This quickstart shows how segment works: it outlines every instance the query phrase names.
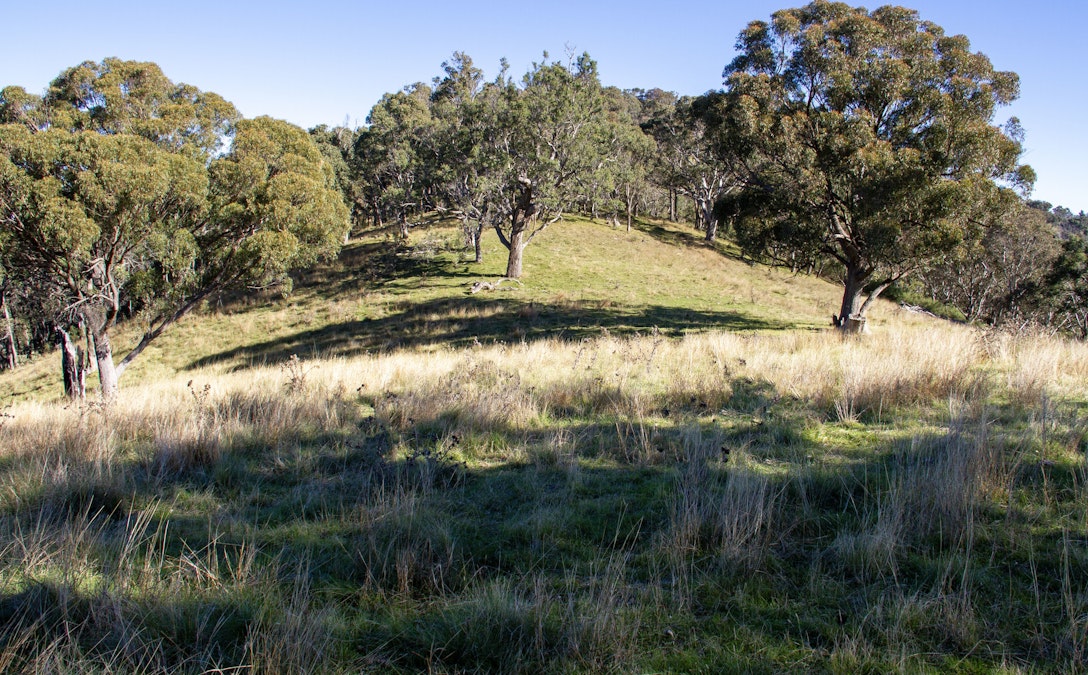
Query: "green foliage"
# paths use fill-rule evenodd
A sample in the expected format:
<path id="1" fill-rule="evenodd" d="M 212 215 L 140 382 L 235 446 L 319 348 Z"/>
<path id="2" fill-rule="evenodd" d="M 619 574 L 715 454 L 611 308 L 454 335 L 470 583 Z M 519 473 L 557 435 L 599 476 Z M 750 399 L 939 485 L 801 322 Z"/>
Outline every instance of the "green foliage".
<path id="1" fill-rule="evenodd" d="M 965 322 L 967 319 L 962 310 L 952 305 L 945 304 L 925 293 L 908 287 L 903 289 L 897 285 L 893 285 L 886 291 L 882 295 L 885 299 L 919 308 L 936 316 L 954 321 Z"/>
<path id="2" fill-rule="evenodd" d="M 168 150 L 207 160 L 216 153 L 239 116 L 233 105 L 215 93 L 204 92 L 187 84 L 173 84 L 156 64 L 108 58 L 99 63 L 87 62 L 66 70 L 51 83 L 42 101 L 51 127 L 74 130 L 92 130 L 107 134 L 130 134 L 145 138 Z"/>
<path id="3" fill-rule="evenodd" d="M 300 128 L 282 121 L 263 117 L 239 122 L 231 152 L 210 166 L 212 219 L 194 234 L 206 259 L 202 286 L 263 286 L 286 283 L 288 270 L 307 266 L 337 253 L 349 225 L 347 208 L 335 186 L 335 176 L 313 140 Z"/>
<path id="4" fill-rule="evenodd" d="M 365 201 L 356 178 L 356 172 L 352 165 L 353 149 L 357 134 L 354 130 L 344 127 L 329 128 L 324 124 L 308 130 L 327 163 L 331 166 L 336 179 L 336 184 L 343 196 L 345 202 L 351 208 L 353 224 L 361 224 L 365 215 Z"/>
<path id="5" fill-rule="evenodd" d="M 266 118 L 236 122 L 234 108 L 220 98 L 186 85 L 173 85 L 155 65 L 108 59 L 101 64 L 83 64 L 58 76 L 43 99 L 25 96 L 20 89 L 6 88 L 0 106 L 5 124 L 0 125 L 0 237 L 4 269 L 25 288 L 41 288 L 57 297 L 66 314 L 53 318 L 62 325 L 79 320 L 95 338 L 103 395 L 112 397 L 123 369 L 159 334 L 208 295 L 233 288 L 286 284 L 288 271 L 337 253 L 348 226 L 348 213 L 336 188 L 335 173 L 309 135 L 290 124 Z M 149 326 L 139 345 L 114 369 L 109 333 L 123 313 L 140 312 Z M 224 133 L 232 132 L 230 153 L 217 156 Z"/>
<path id="6" fill-rule="evenodd" d="M 935 258 L 918 276 L 925 293 L 938 302 L 958 308 L 966 320 L 986 322 L 991 325 L 1016 327 L 1033 322 L 1050 323 L 1054 307 L 1044 298 L 1047 276 L 1059 254 L 1061 245 L 1056 232 L 1038 211 L 1021 207 L 1010 211 Z"/>
<path id="7" fill-rule="evenodd" d="M 159 231 L 158 253 L 170 254 L 163 238 L 179 220 L 203 215 L 207 180 L 203 166 L 194 160 L 164 151 L 144 139 L 132 136 L 50 130 L 32 134 L 21 126 L 7 125 L 0 128 L 0 194 L 4 204 L 4 231 L 7 265 L 30 275 L 42 275 L 65 287 L 74 301 L 89 301 L 101 294 L 120 297 L 137 258 L 156 252 L 141 247 L 165 220 L 167 232 Z M 155 258 L 143 258 L 142 265 L 156 264 Z"/>
<path id="8" fill-rule="evenodd" d="M 660 100 L 654 102 L 652 114 L 642 126 L 655 138 L 658 153 L 655 159 L 656 179 L 660 185 L 677 194 L 688 196 L 695 204 L 696 228 L 706 230 L 706 241 L 713 242 L 717 235 L 719 220 L 733 221 L 732 217 L 714 208 L 717 202 L 737 192 L 746 176 L 742 169 L 735 139 L 722 135 L 718 109 L 721 93 L 709 93 L 698 97 L 683 97 L 670 104 Z"/>
<path id="9" fill-rule="evenodd" d="M 429 172 L 433 166 L 433 152 L 428 152 L 433 126 L 429 107 L 430 89 L 426 85 L 418 84 L 403 91 L 386 95 L 373 108 L 367 118 L 368 128 L 360 133 L 355 143 L 355 158 L 357 169 L 365 178 L 369 200 L 378 217 L 394 217 L 400 226 L 402 234 L 406 234 L 411 214 L 419 215 L 423 209 L 423 194 L 428 186 Z"/>
<path id="10" fill-rule="evenodd" d="M 974 225 L 1008 209 L 1015 200 L 1006 185 L 1027 188 L 1034 178 L 1029 168 L 1017 164 L 1021 149 L 1016 123 L 1004 130 L 991 123 L 996 108 L 1017 98 L 1017 75 L 994 70 L 986 56 L 971 52 L 964 36 L 947 36 L 939 26 L 921 20 L 915 11 L 889 6 L 871 12 L 821 0 L 804 7 L 776 12 L 771 22 L 753 21 L 737 40 L 740 55 L 725 69 L 727 92 L 722 108 L 724 128 L 750 167 L 750 193 L 738 225 L 739 240 L 750 253 L 780 258 L 822 256 L 837 260 L 845 269 L 845 292 L 838 321 L 862 317 L 869 304 L 859 302 L 863 287 L 871 286 L 870 298 L 965 238 Z"/>
<path id="11" fill-rule="evenodd" d="M 655 148 L 654 140 L 635 124 L 630 109 L 630 95 L 611 88 L 605 90 L 603 117 L 602 122 L 593 128 L 593 143 L 601 149 L 601 158 L 594 169 L 583 173 L 578 179 L 582 200 L 589 203 L 582 211 L 593 215 L 604 213 L 615 219 L 619 213 L 625 213 L 629 229 L 641 196 L 648 189 L 649 173 Z"/>
<path id="12" fill-rule="evenodd" d="M 1047 276 L 1045 292 L 1061 311 L 1061 321 L 1068 330 L 1083 339 L 1088 338 L 1088 240 L 1079 236 L 1070 238 L 1064 241 L 1060 252 Z"/>
<path id="13" fill-rule="evenodd" d="M 407 236 L 410 219 L 431 208 L 458 218 L 481 260 L 480 238 L 484 229 L 494 229 L 509 253 L 506 277 L 521 276 L 523 250 L 536 235 L 580 202 L 617 199 L 624 190 L 631 210 L 641 177 L 633 164 L 641 161 L 649 149 L 629 118 L 615 109 L 604 115 L 605 102 L 594 61 L 584 54 L 565 63 L 544 61 L 533 65 L 519 83 L 508 77 L 504 66 L 496 80 L 487 83 L 468 55 L 458 52 L 443 66 L 445 77 L 436 78 L 434 90 L 420 83 L 384 97 L 368 116 L 369 127 L 355 140 L 354 159 L 369 207 L 377 221 L 390 216 L 397 220 L 401 239 Z"/>
<path id="14" fill-rule="evenodd" d="M 0 124 L 19 124 L 33 130 L 46 126 L 45 112 L 42 108 L 42 97 L 27 93 L 22 87 L 14 86 L 8 86 L 0 90 Z"/>

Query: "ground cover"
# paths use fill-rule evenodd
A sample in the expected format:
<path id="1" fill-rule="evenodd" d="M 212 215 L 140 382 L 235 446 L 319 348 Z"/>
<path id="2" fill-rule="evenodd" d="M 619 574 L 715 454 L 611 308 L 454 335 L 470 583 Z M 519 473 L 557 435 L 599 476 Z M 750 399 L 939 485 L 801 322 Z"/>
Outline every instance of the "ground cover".
<path id="1" fill-rule="evenodd" d="M 288 299 L 237 298 L 186 320 L 125 377 L 117 403 L 63 405 L 49 357 L 0 378 L 0 387 L 12 400 L 0 430 L 0 670 L 35 672 L 825 672 L 1078 672 L 1088 655 L 1087 349 L 1081 344 L 1040 336 L 1006 336 L 925 317 L 886 304 L 873 312 L 871 335 L 849 340 L 823 327 L 839 293 L 828 283 L 746 265 L 726 245 L 708 249 L 679 226 L 645 222 L 633 233 L 586 221 L 555 224 L 528 251 L 524 286 L 469 295 L 470 283 L 502 274 L 501 253 L 493 245 L 482 268 L 464 262 L 452 228 L 427 228 L 395 255 L 377 233 L 358 238 L 337 263 L 300 279 Z"/>

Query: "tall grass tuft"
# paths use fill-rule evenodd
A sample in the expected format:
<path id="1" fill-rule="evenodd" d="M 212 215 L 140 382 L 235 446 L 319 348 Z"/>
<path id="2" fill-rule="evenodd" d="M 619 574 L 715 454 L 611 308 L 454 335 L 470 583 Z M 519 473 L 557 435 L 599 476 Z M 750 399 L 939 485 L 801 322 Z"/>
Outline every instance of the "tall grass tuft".
<path id="1" fill-rule="evenodd" d="M 679 602 L 684 605 L 692 583 L 692 570 L 702 566 L 705 560 L 713 560 L 720 570 L 757 570 L 775 543 L 775 520 L 779 513 L 784 491 L 771 477 L 759 471 L 737 451 L 726 461 L 722 460 L 723 439 L 719 436 L 707 435 L 697 425 L 684 429 L 683 442 L 684 458 L 678 469 L 675 491 L 670 508 L 669 524 L 662 543 Z"/>
<path id="2" fill-rule="evenodd" d="M 260 610 L 249 628 L 244 647 L 244 663 L 247 670 L 264 673 L 297 673 L 301 675 L 329 672 L 336 650 L 332 608 L 328 606 L 317 606 L 310 583 L 310 570 L 306 565 L 299 565 L 291 576 L 293 583 L 289 585 L 287 597 L 283 597 L 274 584 L 268 584 L 265 590 L 267 594 Z"/>
<path id="3" fill-rule="evenodd" d="M 364 590 L 382 596 L 420 596 L 457 590 L 465 582 L 465 571 L 457 553 L 455 542 L 441 514 L 426 506 L 420 494 L 401 483 L 383 484 L 377 487 L 368 503 L 358 508 L 354 518 L 360 534 L 355 539 L 352 552 L 356 578 Z"/>
<path id="4" fill-rule="evenodd" d="M 931 537 L 947 544 L 957 542 L 970 535 L 980 504 L 987 498 L 1007 490 L 1015 457 L 1005 452 L 1000 439 L 991 439 L 987 419 L 983 417 L 973 422 L 955 418 L 944 436 L 927 439 L 914 437 L 908 450 L 901 458 L 891 496 L 899 504 L 888 511 L 888 518 L 899 522 L 903 531 L 920 540 Z"/>

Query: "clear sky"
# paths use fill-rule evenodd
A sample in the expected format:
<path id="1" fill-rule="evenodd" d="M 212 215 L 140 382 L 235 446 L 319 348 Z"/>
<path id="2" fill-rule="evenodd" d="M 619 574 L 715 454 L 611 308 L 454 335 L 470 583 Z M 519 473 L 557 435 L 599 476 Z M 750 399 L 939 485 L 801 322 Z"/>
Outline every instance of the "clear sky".
<path id="1" fill-rule="evenodd" d="M 19 85 L 37 94 L 66 67 L 111 56 L 157 62 L 169 78 L 224 95 L 247 116 L 272 115 L 308 128 L 320 123 L 360 125 L 381 95 L 417 81 L 430 81 L 453 51 L 465 51 L 490 78 L 496 74 L 500 57 L 508 58 L 513 75 L 521 75 L 544 50 L 559 58 L 569 47 L 596 58 L 604 85 L 661 89 L 696 95 L 721 86 L 721 70 L 731 58 L 737 33 L 751 20 L 768 18 L 775 9 L 805 4 L 786 0 L 637 0 L 603 3 L 563 0 L 524 3 L 453 0 L 446 2 L 311 0 L 307 2 L 233 0 L 178 2 L 100 0 L 91 4 L 66 0 L 42 3 L 0 0 L 0 25 L 6 27 L 0 45 L 0 86 Z M 1088 4 L 1077 0 L 902 0 L 904 4 L 953 33 L 962 33 L 1000 69 L 1016 71 L 1021 77 L 1021 100 L 998 112 L 997 123 L 1018 115 L 1026 132 L 1026 160 L 1039 175 L 1033 197 L 1088 212 L 1088 77 L 1084 60 Z"/>

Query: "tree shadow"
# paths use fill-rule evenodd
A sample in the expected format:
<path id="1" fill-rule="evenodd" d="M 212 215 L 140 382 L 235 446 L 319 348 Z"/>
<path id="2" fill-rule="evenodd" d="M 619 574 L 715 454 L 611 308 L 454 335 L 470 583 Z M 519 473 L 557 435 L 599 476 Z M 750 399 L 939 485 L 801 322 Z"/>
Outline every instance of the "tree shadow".
<path id="1" fill-rule="evenodd" d="M 434 249 L 405 246 L 392 239 L 356 239 L 342 247 L 335 259 L 290 272 L 290 296 L 296 299 L 315 298 L 331 300 L 357 296 L 368 291 L 395 288 L 406 289 L 405 283 L 415 281 L 421 285 L 429 280 L 478 278 L 479 274 L 472 271 L 463 260 L 466 250 L 453 248 Z M 266 290 L 234 289 L 221 292 L 215 300 L 217 310 L 229 313 L 248 310 L 256 303 L 273 303 L 282 299 L 282 288 L 275 287 Z"/>
<path id="2" fill-rule="evenodd" d="M 425 283 L 429 280 L 448 279 L 469 279 L 479 277 L 460 261 L 457 250 L 419 251 L 397 245 L 394 241 L 355 241 L 343 248 L 337 259 L 329 263 L 293 273 L 292 295 L 304 297 L 309 296 L 327 300 L 356 296 L 367 291 L 388 289 L 396 286 L 403 289 L 406 282 Z"/>
<path id="3" fill-rule="evenodd" d="M 281 363 L 293 355 L 311 357 L 346 357 L 377 350 L 445 345 L 460 347 L 483 343 L 512 342 L 557 339 L 570 342 L 607 334 L 624 336 L 656 331 L 668 336 L 678 336 L 691 332 L 715 330 L 747 331 L 787 329 L 791 324 L 751 316 L 737 311 L 709 311 L 652 305 L 618 307 L 595 302 L 573 301 L 551 304 L 508 298 L 487 298 L 469 296 L 437 299 L 412 304 L 401 312 L 380 318 L 342 322 L 208 355 L 189 364 L 189 369 L 235 361 L 237 370 L 253 363 Z"/>
<path id="4" fill-rule="evenodd" d="M 712 417 L 698 403 L 664 413 L 659 399 L 652 414 L 665 416 L 642 443 L 598 411 L 526 428 L 501 423 L 473 428 L 464 420 L 424 420 L 395 427 L 371 415 L 335 432 L 308 431 L 284 449 L 259 444 L 234 446 L 206 465 L 152 475 L 135 465 L 122 472 L 134 479 L 119 488 L 114 524 L 99 529 L 105 546 L 116 538 L 131 501 L 174 503 L 200 495 L 211 514 L 192 506 L 162 510 L 150 528 L 165 533 L 159 549 L 173 559 L 194 553 L 228 571 L 247 544 L 263 551 L 256 564 L 277 569 L 281 587 L 297 582 L 315 597 L 348 597 L 342 611 L 366 614 L 366 621 L 348 622 L 350 638 L 366 648 L 408 658 L 449 637 L 443 633 L 418 632 L 418 644 L 352 603 L 374 589 L 400 598 L 402 611 L 427 616 L 428 607 L 463 607 L 465 622 L 484 621 L 483 608 L 463 600 L 474 584 L 517 583 L 531 577 L 562 587 L 565 582 L 586 580 L 585 595 L 590 599 L 592 575 L 609 575 L 634 612 L 641 592 L 691 594 L 679 615 L 691 615 L 691 635 L 701 636 L 719 629 L 695 622 L 727 620 L 741 628 L 748 648 L 767 653 L 784 644 L 813 655 L 862 629 L 866 621 L 864 604 L 886 594 L 890 578 L 853 570 L 836 558 L 836 536 L 864 533 L 899 470 L 923 460 L 940 435 L 905 443 L 884 443 L 833 467 L 805 458 L 837 453 L 834 442 L 803 434 L 808 421 L 769 382 L 734 378 L 725 408 Z M 239 605 L 251 591 L 243 586 L 198 605 L 184 598 L 162 598 L 156 612 L 181 619 L 148 634 L 176 644 L 179 663 L 189 650 L 216 649 L 232 655 L 239 651 L 259 607 Z M 739 495 L 774 506 L 775 525 L 751 545 L 768 547 L 768 562 L 754 563 L 758 573 L 739 563 L 716 563 L 714 506 Z M 42 585 L 0 593 L 0 619 L 34 614 L 70 590 Z M 457 453 L 484 437 L 500 438 L 523 449 L 502 461 L 466 466 Z M 646 609 L 647 632 L 639 650 L 678 650 L 664 628 L 679 634 L 681 627 Z M 105 503 L 98 493 L 73 492 L 66 500 L 77 508 L 55 508 L 56 519 L 75 519 Z M 918 594 L 933 586 L 935 580 L 905 565 L 894 583 Z M 1059 563 L 1068 541 L 1048 532 L 1039 543 Z M 73 613 L 93 615 L 97 596 L 76 596 Z M 796 607 L 815 599 L 819 605 L 804 613 L 803 637 L 797 639 Z M 226 628 L 201 635 L 190 627 L 209 617 Z M 46 622 L 59 636 L 76 620 L 57 615 Z M 685 544 L 670 544 L 683 526 L 699 525 Z M 717 660 L 731 650 L 704 650 L 688 642 L 685 648 Z M 42 523 L 40 504 L 15 516 Z M 705 583 L 690 585 L 677 575 L 697 570 Z M 1063 570 L 1040 563 L 1039 572 L 1059 581 Z M 750 475 L 767 475 L 768 492 L 758 492 Z M 145 616 L 120 604 L 137 628 Z M 1055 598 L 1063 588 L 1054 580 L 1042 589 Z M 956 655 L 955 646 L 940 645 L 935 656 Z M 783 662 L 770 659 L 752 665 L 773 669 Z M 450 655 L 449 667 L 472 667 Z M 812 594 L 814 577 L 827 586 Z M 745 423 L 726 427 L 725 418 Z M 644 422 L 631 413 L 631 425 Z"/>
<path id="5" fill-rule="evenodd" d="M 633 228 L 648 235 L 657 240 L 668 245 L 696 249 L 710 250 L 728 259 L 742 262 L 746 262 L 743 258 L 727 250 L 719 241 L 713 242 L 707 242 L 704 233 L 689 226 L 685 229 L 681 223 L 675 223 L 673 227 L 666 227 L 660 223 L 648 220 L 636 219 L 633 223 Z"/>

